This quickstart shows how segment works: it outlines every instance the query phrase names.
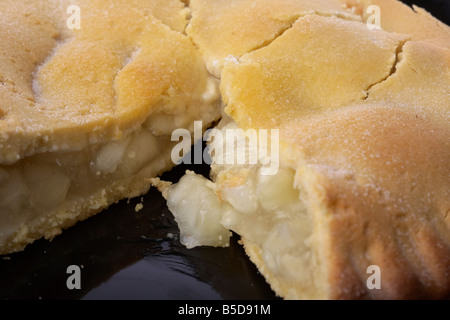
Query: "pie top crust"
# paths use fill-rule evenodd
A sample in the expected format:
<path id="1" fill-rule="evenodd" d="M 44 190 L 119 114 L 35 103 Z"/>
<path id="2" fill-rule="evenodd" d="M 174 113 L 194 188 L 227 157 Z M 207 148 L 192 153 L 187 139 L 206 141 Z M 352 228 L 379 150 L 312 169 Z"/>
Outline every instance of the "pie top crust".
<path id="1" fill-rule="evenodd" d="M 253 169 L 238 167 L 212 166 L 213 188 L 222 204 L 222 224 L 237 227 L 232 230 L 241 235 L 246 251 L 278 295 L 284 298 L 373 298 L 402 299 L 422 297 L 441 298 L 450 294 L 450 222 L 448 213 L 450 209 L 450 60 L 449 41 L 450 29 L 419 8 L 411 9 L 396 1 L 342 1 L 356 14 L 342 13 L 334 1 L 283 1 L 283 6 L 270 7 L 270 1 L 259 7 L 247 1 L 213 2 L 192 0 L 192 19 L 187 31 L 204 56 L 210 72 L 221 79 L 221 91 L 226 113 L 239 128 L 280 129 L 282 164 L 295 174 L 293 186 L 299 193 L 300 206 L 290 215 L 276 210 L 263 212 L 265 198 L 254 205 L 252 195 L 262 186 L 249 178 Z M 376 264 L 382 271 L 382 290 L 369 291 L 366 285 L 367 268 Z M 379 5 L 382 13 L 382 30 L 368 29 L 366 9 L 372 4 Z M 277 184 L 270 191 L 281 198 L 287 195 L 277 193 Z M 169 192 L 169 204 L 175 206 Z"/>
<path id="2" fill-rule="evenodd" d="M 24 157 L 48 151 L 67 151 L 80 150 L 89 144 L 118 139 L 125 133 L 138 128 L 149 116 L 160 114 L 171 116 L 185 112 L 186 106 L 201 103 L 208 88 L 209 75 L 200 54 L 190 40 L 183 34 L 190 11 L 179 0 L 161 1 L 134 0 L 130 1 L 47 1 L 1 1 L 1 28 L 0 34 L 2 63 L 0 67 L 0 164 L 12 164 Z M 70 5 L 78 5 L 81 10 L 81 28 L 72 30 L 67 27 L 66 22 L 70 15 L 66 11 Z"/>
<path id="3" fill-rule="evenodd" d="M 450 29 L 419 8 L 413 10 L 395 1 L 361 1 L 354 11 L 363 10 L 370 4 L 378 4 L 386 14 L 383 30 L 369 29 L 364 23 L 341 17 L 310 14 L 298 17 L 289 29 L 257 50 L 225 60 L 221 78 L 221 90 L 226 112 L 241 128 L 280 129 L 281 159 L 295 172 L 295 183 L 314 222 L 314 236 L 309 240 L 325 276 L 317 281 L 325 288 L 323 298 L 385 298 L 442 297 L 448 295 L 450 286 L 450 219 L 450 138 Z M 286 299 L 304 297 L 307 290 L 292 277 L 275 272 L 264 257 L 264 244 L 252 240 L 252 233 L 241 232 L 248 254 L 278 294 Z M 365 285 L 366 267 L 377 264 L 383 271 L 383 291 L 369 291 Z M 298 271 L 298 259 L 280 255 L 284 247 L 278 247 L 279 270 Z M 227 181 L 227 172 L 221 174 L 215 171 L 219 199 L 225 195 L 219 190 L 235 180 Z M 242 214 L 242 224 L 257 226 L 257 222 Z"/>
<path id="4" fill-rule="evenodd" d="M 381 18 L 380 20 L 382 29 L 389 32 L 401 33 L 410 35 L 412 40 L 416 41 L 423 40 L 438 46 L 450 48 L 450 36 L 448 30 L 448 26 L 436 19 L 423 9 L 414 5 L 411 8 L 399 1 L 393 0 L 338 0 L 350 8 L 354 8 L 353 11 L 362 16 L 364 23 L 374 11 L 368 10 L 369 6 L 375 5 L 380 8 Z"/>
<path id="5" fill-rule="evenodd" d="M 269 0 L 254 1 L 250 0 L 219 0 L 215 1 L 203 0 L 191 0 L 190 5 L 192 12 L 192 18 L 186 31 L 203 55 L 210 72 L 219 78 L 226 59 L 235 59 L 246 53 L 267 45 L 286 30 L 301 16 L 313 14 L 328 16 L 333 15 L 352 20 L 361 20 L 360 17 L 343 8 L 341 3 L 336 0 L 279 0 L 275 1 Z"/>
<path id="6" fill-rule="evenodd" d="M 450 138 L 450 29 L 419 8 L 413 10 L 393 0 L 350 1 L 336 0 L 307 1 L 191 0 L 189 12 L 181 1 L 113 0 L 47 1 L 1 1 L 0 62 L 0 164 L 9 165 L 36 153 L 80 150 L 89 145 L 117 139 L 142 126 L 149 117 L 182 115 L 187 107 L 203 102 L 211 79 L 208 71 L 221 80 L 221 91 L 226 113 L 242 128 L 280 128 L 282 161 L 295 173 L 294 182 L 314 223 L 314 236 L 311 241 L 325 278 L 319 278 L 328 298 L 364 297 L 367 293 L 361 283 L 368 264 L 382 267 L 385 290 L 377 297 L 404 298 L 421 296 L 441 297 L 449 291 L 450 241 Z M 304 288 L 284 277 L 270 271 L 261 254 L 262 246 L 242 234 L 247 251 L 279 296 L 290 298 L 301 297 Z M 383 14 L 381 31 L 367 29 L 365 9 L 371 4 L 379 5 Z M 78 5 L 83 13 L 81 30 L 69 30 L 65 24 L 68 5 Z M 299 261 L 286 259 L 281 267 L 296 274 Z M 112 197 L 95 208 L 105 207 L 118 197 Z M 118 192 L 113 188 L 111 193 L 126 196 L 135 192 Z M 155 135 L 162 134 L 156 126 L 151 132 Z M 346 10 L 341 3 L 354 10 Z"/>

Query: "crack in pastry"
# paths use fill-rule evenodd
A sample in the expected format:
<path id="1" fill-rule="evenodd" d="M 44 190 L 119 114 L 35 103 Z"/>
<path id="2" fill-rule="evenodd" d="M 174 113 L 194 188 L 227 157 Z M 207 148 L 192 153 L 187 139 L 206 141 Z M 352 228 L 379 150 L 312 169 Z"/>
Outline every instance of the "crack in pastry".
<path id="1" fill-rule="evenodd" d="M 323 12 L 319 11 L 312 11 L 308 12 L 303 12 L 300 14 L 292 16 L 292 17 L 287 26 L 280 29 L 277 34 L 276 34 L 271 38 L 264 41 L 260 44 L 246 51 L 246 53 L 250 53 L 268 46 L 280 37 L 287 31 L 292 28 L 299 19 L 310 15 L 326 17 L 334 17 L 345 20 L 352 21 L 359 21 L 358 17 L 350 14 L 347 12 L 343 13 L 338 11 L 332 11 L 328 12 L 324 11 Z M 237 59 L 234 55 L 230 55 L 225 59 L 225 63 L 230 60 L 235 60 Z"/>
<path id="2" fill-rule="evenodd" d="M 391 69 L 389 73 L 385 78 L 380 81 L 376 83 L 371 84 L 365 91 L 366 91 L 366 96 L 363 100 L 367 100 L 370 92 L 373 87 L 378 85 L 387 80 L 392 76 L 394 75 L 401 60 L 401 58 L 403 51 L 404 45 L 406 44 L 407 40 L 403 41 L 400 41 L 397 48 L 396 53 L 395 60 L 392 64 Z"/>
<path id="3" fill-rule="evenodd" d="M 198 207 L 197 198 L 180 196 L 179 192 L 187 187 L 203 189 L 210 196 L 202 198 L 210 206 L 216 221 L 225 228 L 233 231 L 240 235 L 246 252 L 278 295 L 287 299 L 391 299 L 444 298 L 450 294 L 450 226 L 448 218 L 450 193 L 450 79 L 449 75 L 450 57 L 445 39 L 450 35 L 449 29 L 418 9 L 417 13 L 406 7 L 399 7 L 403 14 L 395 21 L 387 17 L 386 30 L 369 30 L 363 22 L 311 14 L 299 17 L 293 25 L 263 48 L 224 62 L 223 70 L 219 69 L 226 116 L 218 129 L 280 129 L 280 171 L 274 176 L 261 175 L 261 165 L 212 164 L 211 181 L 199 176 L 195 179 L 187 175 L 174 185 L 152 182 L 162 190 L 184 233 L 197 236 L 198 241 L 189 243 L 199 246 L 210 225 L 203 225 L 196 214 L 183 208 Z M 381 271 L 381 290 L 371 290 L 366 284 L 368 266 L 377 265 Z M 361 1 L 361 3 L 400 6 L 396 1 Z M 223 158 L 214 147 L 213 158 Z M 224 246 L 217 237 L 211 245 Z M 418 26 L 414 25 L 411 18 L 418 18 Z M 203 49 L 208 61 L 209 49 Z M 183 227 L 190 223 L 191 229 L 186 231 Z"/>
<path id="4" fill-rule="evenodd" d="M 155 177 L 174 166 L 170 155 L 174 144 L 169 137 L 174 129 L 183 128 L 193 131 L 193 121 L 202 120 L 205 127 L 219 118 L 219 100 L 217 80 L 210 76 L 200 54 L 183 32 L 187 24 L 188 10 L 180 0 L 152 1 L 136 0 L 126 3 L 114 0 L 78 1 L 69 3 L 80 6 L 82 21 L 81 29 L 69 30 L 66 25 L 68 2 L 48 1 L 25 1 L 19 6 L 8 1 L 2 2 L 0 38 L 3 44 L 0 53 L 6 63 L 0 64 L 0 74 L 5 84 L 0 87 L 1 109 L 5 111 L 0 121 L 0 255 L 22 250 L 26 245 L 42 237 L 52 239 L 64 229 L 98 212 L 121 199 L 135 197 L 147 192 L 149 187 L 145 179 Z"/>
<path id="5" fill-rule="evenodd" d="M 301 114 L 305 116 L 327 109 L 337 108 L 365 99 L 367 95 L 367 88 L 388 78 L 396 61 L 396 51 L 401 42 L 406 40 L 408 36 L 387 33 L 379 30 L 369 31 L 364 24 L 332 17 L 326 17 L 315 15 L 309 15 L 299 19 L 295 25 L 269 46 L 245 55 L 236 63 L 229 62 L 222 73 L 221 89 L 226 107 L 225 111 L 244 128 L 264 126 L 270 123 L 270 128 L 277 128 L 285 117 L 297 117 Z M 323 43 L 327 43 L 332 49 L 332 55 L 329 51 L 320 49 Z M 273 93 L 269 87 L 281 87 L 280 93 Z M 267 108 L 266 114 L 257 111 L 264 104 Z M 331 33 L 339 34 L 339 37 L 329 37 Z M 292 109 L 286 108 L 286 104 L 293 105 Z M 228 79 L 238 79 L 235 81 L 228 81 Z M 342 68 L 336 69 L 337 64 Z M 268 88 L 260 91 L 261 87 Z M 355 59 L 356 55 L 362 58 Z M 239 106 L 245 105 L 245 109 Z"/>
<path id="6" fill-rule="evenodd" d="M 416 110 L 417 115 L 426 114 L 426 117 L 438 117 L 443 121 L 450 116 L 449 103 L 449 72 L 450 49 L 436 47 L 435 45 L 425 41 L 409 41 L 404 44 L 396 70 L 396 72 L 383 82 L 372 87 L 369 92 L 369 97 L 366 101 L 380 102 L 387 101 L 399 106 L 407 106 L 412 110 Z M 420 95 L 426 95 L 426 98 L 420 98 Z"/>
<path id="7" fill-rule="evenodd" d="M 145 6 L 151 10 L 152 15 L 159 19 L 163 23 L 171 28 L 173 30 L 185 34 L 186 28 L 190 21 L 191 17 L 190 9 L 187 3 L 181 0 L 173 0 L 169 1 L 165 0 L 155 0 L 151 1 L 146 1 Z M 133 2 L 129 4 L 133 7 Z"/>
<path id="8" fill-rule="evenodd" d="M 361 16 L 365 23 L 370 15 L 367 11 L 367 8 L 372 5 L 376 5 L 380 8 L 381 18 L 381 28 L 389 32 L 403 33 L 410 35 L 413 41 L 417 41 L 422 40 L 438 46 L 449 48 L 450 44 L 450 36 L 448 32 L 448 26 L 436 19 L 423 9 L 414 5 L 413 9 L 397 0 L 338 0 L 349 8 L 355 8 L 354 11 Z"/>
<path id="9" fill-rule="evenodd" d="M 138 197 L 149 189 L 148 180 L 161 190 L 181 229 L 181 240 L 188 248 L 202 245 L 227 246 L 232 230 L 241 236 L 246 252 L 279 296 L 288 299 L 442 298 L 449 294 L 450 238 L 450 178 L 450 128 L 449 29 L 419 8 L 410 9 L 393 0 L 259 0 L 219 0 L 121 1 L 117 0 L 29 1 L 16 5 L 9 1 L 0 2 L 0 55 L 6 63 L 0 64 L 0 254 L 18 251 L 41 236 L 51 240 L 63 230 L 124 198 Z M 219 119 L 219 79 L 226 114 L 218 129 L 280 129 L 280 170 L 273 176 L 264 175 L 261 165 L 212 165 L 211 181 L 188 172 L 175 186 L 153 178 L 173 166 L 171 132 L 179 128 L 193 129 L 193 120 L 202 120 L 205 126 Z M 69 30 L 65 25 L 67 5 L 79 5 L 83 16 L 81 30 Z M 368 30 L 366 8 L 373 3 L 382 8 L 382 30 Z M 367 266 L 376 265 L 382 270 L 381 290 L 370 290 L 366 284 Z"/>
<path id="10" fill-rule="evenodd" d="M 241 0 L 230 1 L 226 0 L 211 1 L 205 0 L 191 0 L 190 5 L 192 12 L 192 18 L 186 30 L 188 34 L 204 56 L 208 69 L 215 77 L 220 78 L 221 71 L 227 57 L 231 56 L 237 58 L 247 53 L 268 45 L 285 31 L 291 28 L 292 24 L 301 16 L 312 14 L 331 15 L 351 20 L 360 20 L 360 17 L 343 8 L 339 2 L 334 0 L 313 0 L 309 1 L 289 0 L 276 1 L 266 0 L 259 1 Z"/>

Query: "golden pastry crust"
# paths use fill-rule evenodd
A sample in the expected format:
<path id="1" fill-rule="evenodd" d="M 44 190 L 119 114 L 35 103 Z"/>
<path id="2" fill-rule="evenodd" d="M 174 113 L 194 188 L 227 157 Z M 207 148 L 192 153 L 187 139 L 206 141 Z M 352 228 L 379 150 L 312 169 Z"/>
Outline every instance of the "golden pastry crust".
<path id="1" fill-rule="evenodd" d="M 295 117 L 303 117 L 324 110 L 338 108 L 367 98 L 367 91 L 375 84 L 381 82 L 389 76 L 396 61 L 396 52 L 403 42 L 407 40 L 409 36 L 393 34 L 378 30 L 369 30 L 363 23 L 344 20 L 336 17 L 324 17 L 316 15 L 309 15 L 298 19 L 294 25 L 269 46 L 245 55 L 237 63 L 229 62 L 222 73 L 221 89 L 226 107 L 225 111 L 242 127 L 278 128 L 282 122 Z M 333 49 L 321 49 L 325 43 Z M 265 112 L 260 112 L 263 105 Z M 330 36 L 339 33 L 338 37 Z"/>
<path id="2" fill-rule="evenodd" d="M 264 260 L 262 251 L 260 246 L 256 245 L 250 241 L 243 237 L 242 236 L 241 242 L 247 255 L 250 259 L 257 267 L 259 272 L 263 275 L 267 282 L 275 293 L 280 297 L 287 300 L 297 300 L 302 298 L 305 299 L 315 300 L 324 299 L 323 296 L 315 296 L 309 292 L 306 288 L 300 294 L 296 292 L 292 285 L 279 279 L 274 273 L 273 271 L 268 268 L 266 263 Z"/>
<path id="3" fill-rule="evenodd" d="M 191 0 L 187 9 L 183 0 L 159 0 L 29 1 L 0 3 L 0 57 L 0 188 L 0 226 L 0 254 L 22 250 L 25 245 L 43 236 L 50 240 L 65 228 L 96 213 L 122 198 L 138 196 L 149 189 L 147 181 L 172 166 L 167 135 L 176 127 L 188 127 L 192 119 L 207 119 L 208 123 L 217 118 L 216 97 L 210 88 L 214 81 L 206 69 L 222 80 L 221 89 L 227 113 L 241 128 L 280 129 L 283 178 L 273 180 L 289 192 L 274 194 L 284 202 L 272 212 L 270 185 L 248 168 L 236 171 L 213 167 L 216 192 L 226 211 L 228 222 L 242 236 L 246 251 L 279 296 L 289 299 L 383 299 L 442 298 L 450 294 L 450 165 L 450 29 L 419 8 L 414 11 L 394 0 L 300 0 L 224 1 Z M 373 3 L 381 7 L 383 30 L 368 30 L 366 8 Z M 82 29 L 70 31 L 65 24 L 69 4 L 81 7 Z M 370 290 L 365 282 L 369 265 L 380 266 L 382 290 Z M 238 211 L 239 201 L 226 202 L 254 192 L 253 203 Z M 47 184 L 58 186 L 46 193 Z M 151 142 L 149 150 L 141 146 Z"/>
<path id="4" fill-rule="evenodd" d="M 447 121 L 398 106 L 375 103 L 362 103 L 306 118 L 295 119 L 281 127 L 282 139 L 286 149 L 282 151 L 283 160 L 295 171 L 294 187 L 300 191 L 300 200 L 306 211 L 278 208 L 269 214 L 261 208 L 254 214 L 238 211 L 231 215 L 227 213 L 224 219 L 243 239 L 245 250 L 277 294 L 285 299 L 392 299 L 445 298 L 450 294 L 450 283 L 448 277 L 450 262 L 450 224 L 448 220 L 450 188 L 449 180 L 441 177 L 450 177 L 450 168 L 446 159 L 450 159 L 450 129 Z M 235 190 L 244 193 L 242 186 L 251 194 L 251 180 L 236 169 L 213 168 L 218 197 L 230 205 L 227 194 L 235 173 L 244 180 Z M 381 269 L 381 290 L 369 290 L 366 284 L 368 277 L 367 268 L 374 265 Z M 303 232 L 296 220 L 305 213 L 312 219 L 311 234 Z M 305 277 L 315 278 L 312 282 L 304 281 Z M 274 185 L 273 193 L 280 186 Z"/>
<path id="5" fill-rule="evenodd" d="M 400 51 L 397 55 L 397 62 L 395 68 L 390 76 L 384 81 L 371 87 L 368 93 L 367 102 L 378 102 L 383 103 L 385 100 L 391 104 L 396 104 L 412 110 L 413 109 L 431 116 L 438 117 L 445 122 L 450 115 L 450 110 L 449 106 L 450 100 L 449 90 L 450 86 L 450 49 L 446 48 L 440 48 L 433 44 L 426 41 L 408 41 L 402 46 Z"/>
<path id="6" fill-rule="evenodd" d="M 293 125 L 290 132 L 295 132 L 296 144 L 304 150 L 303 164 L 297 169 L 297 183 L 317 209 L 311 211 L 313 215 L 326 217 L 322 224 L 322 232 L 328 235 L 326 247 L 321 249 L 326 251 L 333 298 L 359 298 L 367 295 L 374 298 L 403 299 L 417 297 L 443 297 L 449 293 L 450 284 L 446 275 L 449 271 L 450 253 L 450 237 L 447 213 L 450 207 L 450 185 L 448 179 L 441 179 L 450 174 L 448 163 L 450 146 L 449 141 L 450 131 L 447 124 L 436 119 L 419 116 L 414 112 L 391 106 L 369 105 L 352 106 L 337 113 Z M 364 283 L 366 267 L 377 264 L 382 270 L 382 291 L 368 291 Z"/>
<path id="7" fill-rule="evenodd" d="M 4 1 L 1 6 L 15 8 L 2 11 L 2 31 L 1 36 L 3 62 L 0 67 L 0 88 L 2 116 L 0 122 L 0 163 L 11 164 L 26 156 L 49 151 L 79 150 L 90 144 L 114 139 L 141 126 L 148 117 L 158 114 L 175 114 L 183 111 L 165 103 L 164 98 L 174 104 L 200 104 L 207 85 L 208 74 L 198 52 L 186 36 L 172 30 L 160 21 L 166 21 L 179 30 L 185 26 L 188 13 L 180 1 L 175 0 L 166 8 L 158 1 L 154 1 L 154 9 L 145 1 L 136 0 L 131 2 L 97 0 L 72 2 L 80 7 L 82 14 L 82 26 L 80 30 L 69 30 L 64 23 L 69 15 L 57 10 L 69 7 L 54 1 L 44 1 L 45 5 L 37 6 L 31 0 L 20 6 Z M 159 20 L 152 15 L 152 10 L 164 16 Z"/>
<path id="8" fill-rule="evenodd" d="M 192 12 L 192 18 L 186 31 L 196 44 L 206 60 L 208 68 L 216 77 L 220 78 L 221 71 L 227 58 L 234 59 L 268 44 L 286 30 L 301 16 L 316 14 L 329 16 L 333 15 L 352 20 L 360 20 L 359 16 L 352 14 L 349 10 L 345 10 L 339 2 L 334 0 L 280 0 L 276 1 L 268 0 L 255 1 L 247 0 L 219 0 L 215 1 L 201 0 L 191 0 L 190 5 Z"/>
<path id="9" fill-rule="evenodd" d="M 0 186 L 0 255 L 21 250 L 29 243 L 41 237 L 50 239 L 66 228 L 104 209 L 123 198 L 141 195 L 149 189 L 144 179 L 154 177 L 173 167 L 170 136 L 173 130 L 180 128 L 193 129 L 193 120 L 203 120 L 205 127 L 219 117 L 217 83 L 208 72 L 201 55 L 184 32 L 191 11 L 180 0 L 134 0 L 126 2 L 117 0 L 41 1 L 26 0 L 21 2 L 5 1 L 0 2 L 0 58 Z M 73 5 L 80 7 L 81 29 L 70 29 L 66 22 L 71 13 L 66 10 Z"/>
<path id="10" fill-rule="evenodd" d="M 450 44 L 450 35 L 449 26 L 436 19 L 423 9 L 416 6 L 410 7 L 397 0 L 338 0 L 349 8 L 353 8 L 356 13 L 362 15 L 363 21 L 367 21 L 367 18 L 374 12 L 367 12 L 368 6 L 375 5 L 380 8 L 381 19 L 380 20 L 382 29 L 391 32 L 402 33 L 409 34 L 414 41 L 423 40 L 438 46 L 449 48 Z"/>
<path id="11" fill-rule="evenodd" d="M 283 298 L 358 299 L 372 298 L 380 299 L 442 298 L 450 294 L 450 226 L 448 216 L 450 208 L 450 113 L 450 58 L 448 49 L 434 38 L 423 40 L 429 33 L 417 34 L 415 30 L 401 29 L 405 35 L 368 29 L 364 24 L 331 17 L 312 15 L 299 18 L 291 28 L 266 47 L 242 56 L 239 60 L 227 63 L 223 69 L 221 88 L 227 114 L 242 128 L 279 128 L 283 161 L 296 171 L 295 184 L 313 224 L 309 250 L 322 267 L 314 290 L 310 283 L 282 274 L 279 270 L 298 270 L 301 254 L 280 250 L 276 269 L 267 250 L 267 242 L 259 242 L 252 232 L 241 234 L 247 252 L 276 292 Z M 368 290 L 366 268 L 375 264 L 381 268 L 381 290 Z M 441 39 L 447 37 L 450 32 L 434 20 L 432 26 Z M 243 214 L 241 224 L 252 225 Z"/>

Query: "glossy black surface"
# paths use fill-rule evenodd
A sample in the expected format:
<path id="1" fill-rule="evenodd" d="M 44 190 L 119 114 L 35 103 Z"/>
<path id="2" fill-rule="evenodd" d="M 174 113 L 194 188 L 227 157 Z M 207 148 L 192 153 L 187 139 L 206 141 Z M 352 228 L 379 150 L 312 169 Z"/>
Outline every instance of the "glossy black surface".
<path id="1" fill-rule="evenodd" d="M 266 282 L 246 256 L 235 235 L 229 248 L 199 248 L 188 250 L 178 242 L 179 231 L 167 207 L 164 200 L 156 190 L 152 189 L 143 199 L 144 208 L 139 212 L 135 212 L 135 206 L 141 199 L 120 202 L 94 217 L 67 230 L 51 242 L 40 240 L 27 247 L 25 251 L 0 258 L 0 299 L 184 299 L 277 299 Z M 414 3 L 426 9 L 444 22 L 449 23 L 450 15 L 450 1 L 446 0 L 404 1 Z M 81 290 L 69 290 L 66 285 L 67 276 L 66 270 L 69 265 L 81 265 Z M 209 168 L 203 165 L 179 166 L 169 173 L 164 175 L 164 179 L 175 182 L 181 177 L 186 168 L 208 176 Z"/>
<path id="2" fill-rule="evenodd" d="M 153 189 L 142 198 L 144 207 L 139 213 L 135 211 L 136 204 L 141 203 L 141 198 L 122 202 L 95 216 L 67 230 L 51 242 L 41 240 L 27 247 L 25 251 L 0 258 L 0 299 L 183 299 L 272 299 L 276 298 L 262 277 L 249 261 L 235 236 L 229 248 L 198 248 L 189 250 L 180 244 L 178 228 L 166 206 L 165 201 L 157 190 Z M 81 267 L 81 290 L 69 290 L 66 285 L 66 280 L 70 275 L 66 271 L 69 265 L 77 265 Z M 182 176 L 186 169 L 194 170 L 199 173 L 209 173 L 208 166 L 180 166 L 162 177 L 167 180 L 176 181 Z"/>

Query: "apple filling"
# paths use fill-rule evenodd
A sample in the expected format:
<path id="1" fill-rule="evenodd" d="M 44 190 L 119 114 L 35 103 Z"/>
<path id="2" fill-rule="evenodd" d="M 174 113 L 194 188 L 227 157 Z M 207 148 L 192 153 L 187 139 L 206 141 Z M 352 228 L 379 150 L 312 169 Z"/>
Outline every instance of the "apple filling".
<path id="1" fill-rule="evenodd" d="M 222 226 L 221 222 L 223 207 L 213 188 L 207 184 L 212 182 L 202 177 L 189 171 L 178 183 L 169 188 L 169 195 L 167 204 L 169 209 L 172 213 L 180 229 L 180 242 L 188 248 L 193 248 L 197 246 L 215 246 L 224 247 L 228 246 L 231 232 Z"/>
<path id="2" fill-rule="evenodd" d="M 265 270 L 259 270 L 266 276 L 276 277 L 285 283 L 296 283 L 306 291 L 317 287 L 313 283 L 321 271 L 317 266 L 316 255 L 312 242 L 315 236 L 312 218 L 308 213 L 302 195 L 295 182 L 295 170 L 281 166 L 276 175 L 263 175 L 260 165 L 213 165 L 211 174 L 213 182 L 201 176 L 188 172 L 178 183 L 167 188 L 163 193 L 167 198 L 169 208 L 176 218 L 180 230 L 182 242 L 189 247 L 205 245 L 212 246 L 227 246 L 229 237 L 228 230 L 232 230 L 244 238 L 245 243 L 257 248 Z M 308 296 L 315 295 L 309 291 Z"/>
<path id="3" fill-rule="evenodd" d="M 121 199 L 139 196 L 148 190 L 147 178 L 153 178 L 174 166 L 171 152 L 176 143 L 171 141 L 171 133 L 182 126 L 192 131 L 188 124 L 200 119 L 207 125 L 216 120 L 219 115 L 218 90 L 216 86 L 209 86 L 197 106 L 182 105 L 177 116 L 161 112 L 153 115 L 136 130 L 126 134 L 118 140 L 93 144 L 81 150 L 66 152 L 56 151 L 38 154 L 22 159 L 12 165 L 0 165 L 0 249 L 0 254 L 21 250 L 27 244 L 43 236 L 50 239 L 57 235 L 65 228 L 98 212 Z"/>
<path id="4" fill-rule="evenodd" d="M 2 227 L 0 233 L 0 244 L 12 236 L 22 226 L 34 220 L 48 215 L 64 207 L 68 208 L 79 200 L 87 198 L 98 190 L 109 186 L 112 181 L 118 181 L 136 174 L 150 164 L 154 173 L 159 173 L 170 165 L 170 156 L 160 157 L 161 154 L 165 155 L 170 154 L 170 137 L 156 137 L 144 127 L 121 140 L 98 145 L 91 146 L 84 150 L 66 153 L 48 153 L 36 155 L 22 160 L 13 165 L 0 167 L 0 223 Z"/>

